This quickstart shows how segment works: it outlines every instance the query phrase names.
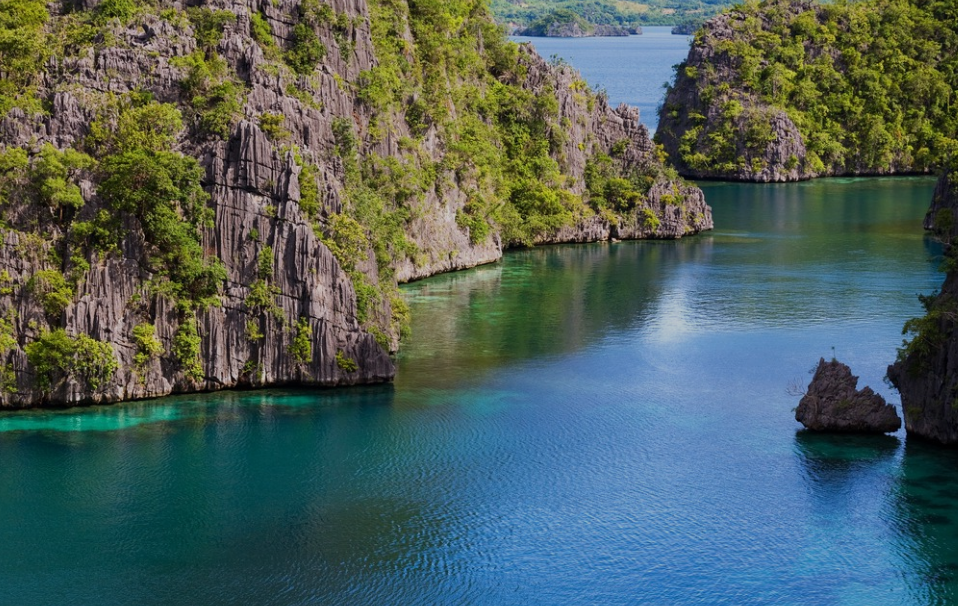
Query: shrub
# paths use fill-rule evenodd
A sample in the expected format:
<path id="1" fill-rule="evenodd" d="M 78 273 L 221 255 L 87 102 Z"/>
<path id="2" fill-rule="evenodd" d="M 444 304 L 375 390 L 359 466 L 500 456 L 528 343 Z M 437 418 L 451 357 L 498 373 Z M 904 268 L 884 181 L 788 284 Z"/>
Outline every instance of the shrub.
<path id="1" fill-rule="evenodd" d="M 79 187 L 73 182 L 80 171 L 92 169 L 96 162 L 89 156 L 72 149 L 60 151 L 47 142 L 41 149 L 40 153 L 30 170 L 30 176 L 41 202 L 55 209 L 60 209 L 62 219 L 63 209 L 77 210 L 85 204 Z"/>
<path id="2" fill-rule="evenodd" d="M 326 50 L 313 29 L 307 24 L 300 22 L 295 25 L 292 32 L 292 40 L 291 45 L 284 55 L 285 61 L 294 72 L 301 75 L 307 75 L 312 73 L 321 59 L 325 56 Z"/>
<path id="3" fill-rule="evenodd" d="M 271 246 L 264 246 L 259 252 L 257 256 L 257 274 L 260 280 L 271 280 L 274 272 L 273 261 L 273 250 Z"/>
<path id="4" fill-rule="evenodd" d="M 367 258 L 369 241 L 363 226 L 346 214 L 335 214 L 330 217 L 328 224 L 329 236 L 323 240 L 335 257 L 345 272 L 353 272 L 362 261 Z"/>
<path id="5" fill-rule="evenodd" d="M 281 307 L 276 303 L 275 298 L 281 292 L 279 288 L 270 284 L 266 281 L 262 279 L 258 279 L 251 284 L 249 293 L 245 300 L 247 306 L 258 313 L 269 313 L 279 320 L 283 320 L 283 312 Z"/>
<path id="6" fill-rule="evenodd" d="M 258 321 L 250 318 L 246 323 L 246 335 L 248 341 L 253 342 L 263 339 L 265 335 L 261 330 Z"/>
<path id="7" fill-rule="evenodd" d="M 182 83 L 185 93 L 190 96 L 192 108 L 199 125 L 200 131 L 206 134 L 223 138 L 228 137 L 231 128 L 241 113 L 244 89 L 230 78 L 228 65 L 222 58 L 214 54 L 207 58 L 200 50 L 188 56 L 175 58 L 172 64 L 187 71 Z"/>
<path id="8" fill-rule="evenodd" d="M 335 359 L 338 367 L 348 373 L 358 371 L 358 365 L 355 360 L 346 356 L 342 350 L 338 350 Z"/>
<path id="9" fill-rule="evenodd" d="M 62 329 L 42 332 L 36 341 L 28 344 L 24 347 L 28 360 L 36 374 L 37 386 L 43 390 L 49 390 L 58 374 L 66 377 L 75 375 L 84 380 L 91 390 L 96 391 L 106 382 L 110 380 L 118 367 L 112 346 L 81 333 L 75 338 L 71 337 Z"/>
<path id="10" fill-rule="evenodd" d="M 57 270 L 42 270 L 35 273 L 28 282 L 28 288 L 39 300 L 47 315 L 58 318 L 63 311 L 73 300 L 75 294 L 73 288 L 66 280 L 62 273 Z"/>
<path id="11" fill-rule="evenodd" d="M 273 36 L 271 27 L 265 17 L 260 13 L 250 13 L 250 30 L 251 36 L 260 46 L 267 58 L 273 60 L 279 59 L 280 53 Z"/>
<path id="12" fill-rule="evenodd" d="M 201 361 L 200 351 L 201 339 L 197 330 L 195 317 L 190 317 L 181 323 L 173 337 L 172 344 L 172 353 L 183 369 L 187 377 L 195 381 L 200 381 L 205 377 Z"/>
<path id="13" fill-rule="evenodd" d="M 288 138 L 292 133 L 282 126 L 285 120 L 285 115 L 266 112 L 259 116 L 259 125 L 261 129 L 269 138 L 275 141 L 279 141 Z"/>
<path id="14" fill-rule="evenodd" d="M 128 22 L 138 12 L 138 4 L 133 0 L 101 0 L 94 10 L 94 22 L 98 24 L 104 24 L 113 18 L 118 19 L 123 23 Z"/>
<path id="15" fill-rule="evenodd" d="M 136 325 L 132 332 L 133 339 L 137 349 L 134 355 L 134 362 L 137 367 L 143 367 L 152 359 L 163 354 L 164 350 L 162 344 L 156 336 L 154 325 L 147 323 Z"/>
<path id="16" fill-rule="evenodd" d="M 216 50 L 221 40 L 225 26 L 235 22 L 236 16 L 231 12 L 224 10 L 214 10 L 204 7 L 191 7 L 187 9 L 187 13 L 192 23 L 197 44 L 202 48 L 209 50 Z"/>
<path id="17" fill-rule="evenodd" d="M 310 363 L 312 359 L 312 329 L 307 318 L 301 316 L 297 322 L 295 335 L 289 349 L 289 353 L 298 364 L 305 365 Z"/>
<path id="18" fill-rule="evenodd" d="M 203 253 L 197 228 L 212 223 L 212 210 L 206 206 L 209 197 L 199 184 L 203 172 L 194 158 L 168 152 L 153 152 L 137 150 L 114 155 L 103 161 L 105 177 L 99 188 L 100 195 L 113 211 L 130 213 L 140 221 L 146 240 L 151 246 L 148 255 L 152 268 L 170 279 L 174 287 L 175 295 L 200 304 L 208 304 L 216 295 L 226 276 L 226 269 L 218 259 L 207 259 Z"/>

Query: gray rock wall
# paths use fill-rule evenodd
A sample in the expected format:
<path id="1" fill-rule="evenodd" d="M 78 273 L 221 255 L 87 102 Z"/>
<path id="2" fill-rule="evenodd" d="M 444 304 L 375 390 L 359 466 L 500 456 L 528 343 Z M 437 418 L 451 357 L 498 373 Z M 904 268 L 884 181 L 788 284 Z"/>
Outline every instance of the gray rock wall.
<path id="1" fill-rule="evenodd" d="M 887 376 L 901 394 L 904 421 L 909 435 L 949 445 L 958 445 L 958 273 L 952 270 L 947 275 L 939 293 L 926 300 L 927 315 L 914 326 L 916 331 L 907 336 L 912 345 L 904 350 L 898 361 L 888 367 Z M 939 178 L 931 207 L 925 221 L 925 226 L 950 245 L 949 256 L 955 253 L 953 245 L 956 233 L 952 219 L 958 211 L 958 185 L 951 178 L 951 173 L 946 173 Z"/>
<path id="2" fill-rule="evenodd" d="M 410 131 L 401 118 L 383 137 L 371 136 L 371 113 L 350 83 L 377 63 L 369 23 L 369 8 L 364 0 L 332 0 L 331 9 L 350 18 L 349 30 L 336 37 L 331 27 L 319 30 L 327 55 L 310 81 L 311 103 L 289 94 L 289 75 L 270 69 L 261 47 L 251 38 L 251 13 L 262 12 L 280 43 L 291 36 L 296 0 L 269 3 L 217 2 L 214 7 L 235 13 L 236 22 L 227 26 L 217 50 L 247 87 L 242 113 L 224 141 L 187 131 L 178 143 L 178 150 L 199 160 L 206 173 L 203 181 L 215 218 L 202 237 L 204 254 L 221 258 L 228 275 L 218 304 L 197 312 L 196 320 L 201 342 L 202 379 L 191 379 L 171 354 L 174 335 L 184 321 L 183 312 L 150 290 L 151 271 L 143 262 L 145 242 L 137 224 L 129 223 L 120 250 L 99 260 L 79 278 L 74 298 L 58 318 L 47 317 L 37 297 L 25 286 L 37 271 L 63 267 L 50 254 L 49 242 L 63 233 L 37 240 L 24 231 L 5 229 L 0 247 L 0 271 L 5 271 L 11 286 L 0 289 L 0 309 L 10 313 L 13 344 L 0 358 L 9 379 L 0 395 L 0 407 L 102 403 L 194 391 L 290 384 L 333 386 L 389 381 L 396 370 L 387 350 L 396 346 L 398 334 L 387 334 L 390 344 L 385 349 L 358 317 L 356 287 L 300 208 L 302 170 L 294 158 L 294 148 L 317 167 L 323 218 L 342 210 L 346 168 L 335 150 L 334 120 L 347 119 L 357 134 L 361 152 L 400 157 L 400 142 Z M 16 108 L 0 122 L 0 140 L 4 147 L 52 145 L 61 150 L 82 143 L 107 94 L 119 95 L 143 88 L 160 101 L 183 105 L 182 70 L 173 60 L 197 49 L 193 36 L 158 16 L 146 15 L 133 27 L 114 26 L 116 46 L 89 49 L 77 57 L 53 59 L 40 86 L 53 100 L 48 114 L 31 116 Z M 589 104 L 573 84 L 580 79 L 570 68 L 552 68 L 526 48 L 522 58 L 529 71 L 522 84 L 534 93 L 555 92 L 567 130 L 565 142 L 555 153 L 575 192 L 584 193 L 584 171 L 590 153 L 629 141 L 620 161 L 624 168 L 642 168 L 658 162 L 653 145 L 634 108 L 610 108 L 603 96 Z M 395 260 L 391 280 L 407 281 L 500 259 L 504 245 L 498 233 L 476 243 L 456 221 L 468 198 L 453 177 L 443 191 L 429 190 L 419 200 L 405 232 L 419 254 Z M 679 237 L 712 227 L 711 213 L 699 189 L 671 181 L 655 184 L 644 207 L 662 217 L 655 230 L 627 216 L 617 226 L 594 216 L 542 238 L 542 242 L 590 241 L 614 238 Z M 111 345 L 119 368 L 108 382 L 94 390 L 76 375 L 57 376 L 52 388 L 41 390 L 23 349 L 46 330 L 59 326 L 72 336 L 84 334 Z M 247 298 L 257 275 L 258 255 L 272 249 L 276 311 L 251 310 Z M 165 353 L 137 368 L 132 328 L 146 322 L 153 323 Z M 259 126 L 256 118 L 265 112 L 283 114 L 289 137 L 274 142 Z M 290 353 L 300 320 L 310 327 L 311 358 L 301 362 Z M 95 213 L 100 204 L 91 180 L 79 182 L 87 203 L 83 213 Z M 437 161 L 443 158 L 443 143 L 430 131 L 421 146 Z M 381 279 L 371 255 L 360 268 L 372 285 Z M 390 303 L 384 300 L 372 314 L 389 322 Z M 250 325 L 264 335 L 251 339 Z M 410 44 L 414 42 L 408 30 L 402 34 Z M 351 48 L 339 49 L 345 38 Z"/>

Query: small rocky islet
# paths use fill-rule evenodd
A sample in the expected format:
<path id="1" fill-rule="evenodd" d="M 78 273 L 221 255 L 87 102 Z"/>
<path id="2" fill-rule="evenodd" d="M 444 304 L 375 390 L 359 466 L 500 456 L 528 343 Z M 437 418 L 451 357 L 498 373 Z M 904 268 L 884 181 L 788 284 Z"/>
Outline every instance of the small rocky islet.
<path id="1" fill-rule="evenodd" d="M 901 426 L 901 420 L 893 406 L 887 403 L 881 395 L 877 394 L 868 386 L 857 390 L 858 377 L 854 376 L 848 366 L 834 359 L 827 362 L 822 357 L 817 366 L 813 377 L 795 412 L 795 418 L 808 429 L 814 431 L 856 433 L 885 433 L 897 431 Z"/>
<path id="2" fill-rule="evenodd" d="M 934 100 L 952 88 L 954 52 L 925 57 L 917 44 L 867 50 L 853 69 L 846 48 L 861 32 L 848 24 L 877 9 L 869 27 L 899 28 L 904 18 L 879 6 L 826 6 L 798 0 L 739 6 L 707 22 L 699 31 L 662 108 L 657 149 L 633 107 L 613 108 L 566 65 L 549 65 L 528 48 L 508 43 L 488 13 L 470 4 L 443 5 L 440 15 L 463 15 L 460 21 L 435 21 L 438 13 L 367 4 L 286 0 L 262 6 L 241 2 L 148 6 L 121 0 L 94 1 L 68 10 L 22 0 L 4 27 L 22 33 L 38 51 L 2 57 L 7 89 L 0 121 L 5 222 L 0 255 L 0 381 L 4 408 L 106 402 L 233 387 L 291 384 L 336 385 L 389 381 L 405 318 L 397 283 L 497 260 L 509 246 L 631 238 L 677 238 L 713 227 L 702 192 L 678 176 L 784 182 L 834 174 L 890 174 L 934 171 L 953 144 L 954 117 Z M 958 440 L 953 363 L 955 282 L 950 272 L 941 293 L 926 300 L 928 315 L 905 326 L 912 335 L 888 375 L 901 392 L 908 432 L 950 444 Z M 935 86 L 910 102 L 927 108 L 904 121 L 888 113 L 898 102 L 879 104 L 874 88 L 859 86 L 890 53 L 906 68 L 889 77 L 924 78 Z M 955 188 L 947 174 L 940 181 L 926 225 L 945 240 L 954 237 Z M 432 78 L 440 53 L 462 53 L 470 40 L 481 50 L 446 70 L 445 85 Z M 944 50 L 957 45 L 954 28 L 920 29 L 920 36 Z M 912 22 L 935 21 L 942 8 L 936 3 L 905 11 Z M 828 120 L 812 120 L 822 104 L 852 100 Z M 144 203 L 144 193 L 170 200 L 155 209 Z M 760 70 L 753 60 L 756 52 L 767 56 Z"/>

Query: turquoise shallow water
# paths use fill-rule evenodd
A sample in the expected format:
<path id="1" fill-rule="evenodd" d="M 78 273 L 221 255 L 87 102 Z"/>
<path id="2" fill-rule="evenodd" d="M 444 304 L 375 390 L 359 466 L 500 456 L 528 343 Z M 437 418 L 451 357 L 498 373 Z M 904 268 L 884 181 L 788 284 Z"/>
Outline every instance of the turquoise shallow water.
<path id="1" fill-rule="evenodd" d="M 806 383 L 818 356 L 839 355 L 868 383 L 898 403 L 881 380 L 906 318 L 920 311 L 915 295 L 936 288 L 935 248 L 918 226 L 934 185 L 932 179 L 863 179 L 770 186 L 715 184 L 705 186 L 720 230 L 682 241 L 559 246 L 512 253 L 498 264 L 405 286 L 414 316 L 413 337 L 404 348 L 395 385 L 343 390 L 233 392 L 68 411 L 0 414 L 0 604 L 958 604 L 958 455 L 895 437 L 842 438 L 807 435 L 792 418 L 791 383 Z"/>

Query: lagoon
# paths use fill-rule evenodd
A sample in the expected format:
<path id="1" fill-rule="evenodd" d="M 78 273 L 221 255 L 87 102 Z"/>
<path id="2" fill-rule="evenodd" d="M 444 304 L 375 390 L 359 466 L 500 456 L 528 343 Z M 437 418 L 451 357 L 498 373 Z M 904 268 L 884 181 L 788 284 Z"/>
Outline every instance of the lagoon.
<path id="1" fill-rule="evenodd" d="M 78 410 L 0 413 L 0 603 L 19 604 L 803 604 L 950 604 L 958 599 L 958 454 L 905 440 L 904 432 L 881 439 L 807 435 L 793 419 L 791 386 L 806 384 L 819 357 L 837 355 L 869 384 L 897 404 L 897 396 L 882 383 L 884 368 L 894 358 L 904 320 L 921 312 L 916 295 L 936 289 L 938 248 L 919 227 L 935 181 L 929 178 L 833 179 L 786 185 L 704 184 L 718 229 L 680 241 L 552 246 L 508 253 L 501 263 L 413 283 L 403 288 L 414 313 L 413 335 L 401 352 L 395 385 L 323 391 L 285 390 L 217 393 Z"/>

